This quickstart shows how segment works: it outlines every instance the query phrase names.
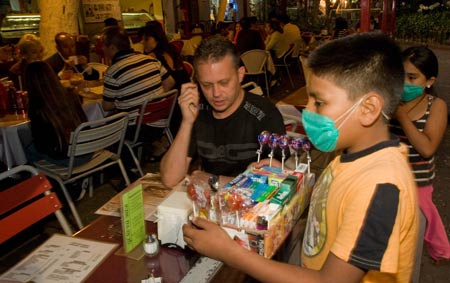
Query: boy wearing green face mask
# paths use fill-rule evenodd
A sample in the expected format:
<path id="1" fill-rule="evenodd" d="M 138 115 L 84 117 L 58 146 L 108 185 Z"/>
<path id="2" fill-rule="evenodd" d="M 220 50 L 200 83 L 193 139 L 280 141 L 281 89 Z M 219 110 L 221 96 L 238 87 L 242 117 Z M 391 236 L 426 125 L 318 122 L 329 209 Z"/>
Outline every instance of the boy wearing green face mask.
<path id="1" fill-rule="evenodd" d="M 414 173 L 419 195 L 419 206 L 426 220 L 426 228 L 424 234 L 424 241 L 429 254 L 435 262 L 450 260 L 450 245 L 445 228 L 438 211 L 432 200 L 433 182 L 435 175 L 435 153 L 443 139 L 447 125 L 447 106 L 444 100 L 435 96 L 431 95 L 431 89 L 438 75 L 438 60 L 434 53 L 428 48 L 423 46 L 414 46 L 403 50 L 402 55 L 405 72 L 405 83 L 400 105 L 396 110 L 394 119 L 391 123 L 391 131 L 400 137 L 401 141 L 408 145 L 410 149 L 408 155 L 410 163 Z"/>
<path id="2" fill-rule="evenodd" d="M 195 226 L 185 225 L 183 229 L 185 242 L 197 251 L 243 271 L 262 282 L 410 282 L 414 261 L 418 224 L 417 193 L 412 174 L 406 159 L 406 147 L 400 144 L 398 139 L 390 135 L 388 127 L 388 115 L 393 112 L 400 98 L 404 75 L 399 48 L 388 38 L 380 33 L 363 33 L 332 41 L 316 49 L 307 60 L 311 72 L 308 83 L 309 102 L 302 116 L 306 134 L 315 146 L 327 151 L 336 150 L 343 153 L 333 160 L 319 178 L 313 190 L 302 252 L 302 267 L 295 266 L 266 259 L 242 248 L 229 237 L 219 226 L 202 219 L 194 219 Z"/>

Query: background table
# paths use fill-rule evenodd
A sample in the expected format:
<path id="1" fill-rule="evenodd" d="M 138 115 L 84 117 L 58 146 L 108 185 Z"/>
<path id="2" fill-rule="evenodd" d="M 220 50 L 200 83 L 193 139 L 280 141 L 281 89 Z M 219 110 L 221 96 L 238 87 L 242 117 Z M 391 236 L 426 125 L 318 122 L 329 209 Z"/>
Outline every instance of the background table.
<path id="1" fill-rule="evenodd" d="M 0 155 L 1 159 L 7 167 L 9 169 L 16 165 L 26 164 L 27 160 L 23 149 L 22 142 L 26 143 L 31 140 L 31 130 L 29 124 L 29 118 L 25 115 L 17 115 L 13 114 L 11 115 L 7 115 L 1 118 L 0 119 L 0 130 L 1 140 Z"/>

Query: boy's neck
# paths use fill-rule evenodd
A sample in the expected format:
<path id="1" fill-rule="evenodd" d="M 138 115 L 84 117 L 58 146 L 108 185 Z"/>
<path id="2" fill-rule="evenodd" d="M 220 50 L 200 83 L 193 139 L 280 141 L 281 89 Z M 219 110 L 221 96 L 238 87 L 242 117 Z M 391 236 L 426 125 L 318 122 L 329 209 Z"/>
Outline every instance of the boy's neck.
<path id="1" fill-rule="evenodd" d="M 380 121 L 369 127 L 364 128 L 358 133 L 354 136 L 356 142 L 351 146 L 346 149 L 346 153 L 353 153 L 361 151 L 369 148 L 381 142 L 390 140 L 390 134 L 388 126 L 384 121 Z"/>

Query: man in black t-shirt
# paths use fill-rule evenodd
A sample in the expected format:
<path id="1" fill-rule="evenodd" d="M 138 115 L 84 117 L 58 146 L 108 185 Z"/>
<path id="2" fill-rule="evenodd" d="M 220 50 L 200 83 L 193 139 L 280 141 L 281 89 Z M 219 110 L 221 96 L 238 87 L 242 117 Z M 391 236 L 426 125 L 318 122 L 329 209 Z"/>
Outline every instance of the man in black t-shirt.
<path id="1" fill-rule="evenodd" d="M 234 46 L 231 42 L 220 37 L 213 37 L 203 41 L 196 50 L 194 58 L 194 65 L 196 77 L 198 84 L 192 83 L 183 84 L 178 101 L 181 109 L 183 118 L 177 135 L 173 143 L 161 161 L 161 175 L 163 183 L 168 186 L 173 186 L 180 182 L 188 172 L 191 161 L 195 158 L 199 158 L 203 171 L 197 170 L 191 173 L 197 177 L 206 181 L 213 175 L 219 176 L 219 183 L 224 184 L 246 169 L 249 164 L 257 160 L 256 152 L 259 147 L 258 136 L 262 131 L 266 130 L 272 133 L 285 134 L 282 116 L 274 105 L 264 98 L 245 92 L 240 85 L 244 77 L 245 69 L 239 66 L 240 58 Z M 200 88 L 203 95 L 201 99 Z"/>

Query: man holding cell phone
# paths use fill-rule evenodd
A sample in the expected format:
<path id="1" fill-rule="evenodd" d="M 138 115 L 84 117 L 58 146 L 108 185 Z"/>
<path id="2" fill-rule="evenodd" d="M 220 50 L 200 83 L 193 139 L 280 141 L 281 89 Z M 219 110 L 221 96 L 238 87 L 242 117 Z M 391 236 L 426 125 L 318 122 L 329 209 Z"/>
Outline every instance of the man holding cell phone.
<path id="1" fill-rule="evenodd" d="M 182 121 L 176 137 L 173 143 L 161 161 L 160 170 L 163 183 L 167 186 L 173 186 L 179 183 L 188 173 L 192 161 L 198 159 L 201 170 L 194 170 L 191 174 L 207 182 L 211 177 L 218 180 L 222 185 L 244 171 L 250 163 L 255 162 L 257 158 L 256 152 L 259 147 L 257 137 L 264 130 L 279 134 L 286 134 L 281 114 L 273 104 L 265 98 L 245 92 L 241 87 L 241 83 L 244 77 L 245 69 L 240 64 L 240 56 L 231 42 L 220 37 L 216 36 L 202 41 L 194 54 L 194 65 L 196 82 L 187 83 L 182 85 L 178 100 L 182 113 Z M 276 157 L 281 158 L 281 150 L 275 153 Z"/>

